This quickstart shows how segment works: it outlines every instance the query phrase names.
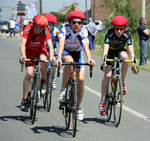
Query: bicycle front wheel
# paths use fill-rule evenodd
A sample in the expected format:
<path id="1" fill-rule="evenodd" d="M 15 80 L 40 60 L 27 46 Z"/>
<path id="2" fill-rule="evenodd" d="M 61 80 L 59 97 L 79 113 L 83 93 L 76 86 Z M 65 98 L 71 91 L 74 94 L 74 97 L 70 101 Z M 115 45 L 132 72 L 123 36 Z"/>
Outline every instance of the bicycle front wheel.
<path id="1" fill-rule="evenodd" d="M 122 105 L 123 99 L 123 95 L 122 82 L 119 76 L 117 76 L 115 81 L 115 85 L 114 96 L 113 101 L 114 113 L 114 117 L 115 125 L 117 128 L 120 123 L 122 111 Z"/>
<path id="2" fill-rule="evenodd" d="M 107 91 L 106 98 L 106 114 L 107 120 L 108 122 L 111 118 L 112 112 L 112 93 L 109 93 L 109 91 Z"/>
<path id="3" fill-rule="evenodd" d="M 78 84 L 75 80 L 72 86 L 72 90 L 71 88 L 72 94 L 71 93 L 72 98 L 71 96 L 72 103 L 71 101 L 72 115 L 72 124 L 73 132 L 73 136 L 74 138 L 76 134 L 77 124 L 77 110 L 78 106 L 77 108 L 78 103 L 77 105 L 78 97 Z"/>
<path id="4" fill-rule="evenodd" d="M 47 110 L 47 112 L 49 112 L 51 107 L 52 91 L 52 70 L 50 67 L 47 73 L 47 91 L 44 97 L 46 98 L 44 98 L 45 102 L 44 100 L 44 106 Z"/>
<path id="5" fill-rule="evenodd" d="M 39 84 L 38 86 L 38 80 L 36 76 L 35 78 L 34 76 L 33 81 L 31 92 L 30 105 L 30 116 L 31 122 L 33 125 L 35 120 L 36 114 L 37 105 L 38 99 L 38 88 Z"/>
<path id="6" fill-rule="evenodd" d="M 70 106 L 71 108 L 71 99 L 70 101 L 71 97 L 69 90 L 70 85 L 68 84 L 66 88 L 65 99 L 64 108 L 64 112 L 65 122 L 66 130 L 68 130 L 70 126 L 70 121 L 71 111 Z"/>

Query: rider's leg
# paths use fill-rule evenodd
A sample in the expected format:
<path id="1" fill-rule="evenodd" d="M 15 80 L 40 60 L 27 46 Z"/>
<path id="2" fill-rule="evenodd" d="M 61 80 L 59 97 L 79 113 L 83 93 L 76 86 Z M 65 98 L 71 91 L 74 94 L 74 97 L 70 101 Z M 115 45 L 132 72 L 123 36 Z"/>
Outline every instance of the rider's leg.
<path id="1" fill-rule="evenodd" d="M 128 63 L 124 62 L 123 61 L 121 72 L 121 77 L 122 81 L 125 81 L 126 76 L 128 68 Z M 120 58 L 123 58 L 124 60 L 128 60 L 128 55 L 126 51 L 122 51 L 120 54 Z"/>
<path id="2" fill-rule="evenodd" d="M 104 75 L 101 86 L 102 91 L 101 100 L 105 100 L 106 94 L 108 87 L 109 83 L 112 73 L 111 65 L 110 67 L 109 64 L 105 70 Z"/>
<path id="3" fill-rule="evenodd" d="M 78 79 L 78 83 L 79 97 L 79 104 L 83 103 L 82 102 L 84 91 L 84 75 L 85 73 L 84 69 L 80 69 L 78 76 L 77 74 Z"/>
<path id="4" fill-rule="evenodd" d="M 26 67 L 26 73 L 23 83 L 23 98 L 26 99 L 27 99 L 28 94 L 30 87 L 30 81 L 33 75 L 33 66 L 30 66 Z"/>

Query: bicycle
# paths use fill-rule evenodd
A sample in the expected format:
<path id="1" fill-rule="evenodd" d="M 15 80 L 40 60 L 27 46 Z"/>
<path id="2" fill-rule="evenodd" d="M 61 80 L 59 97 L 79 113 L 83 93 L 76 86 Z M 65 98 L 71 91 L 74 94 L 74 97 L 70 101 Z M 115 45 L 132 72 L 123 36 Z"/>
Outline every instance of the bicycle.
<path id="1" fill-rule="evenodd" d="M 92 77 L 92 66 L 91 66 L 87 63 L 80 63 L 72 62 L 70 63 L 62 63 L 62 65 L 69 65 L 73 66 L 71 70 L 71 74 L 68 82 L 66 88 L 65 98 L 65 102 L 61 103 L 60 102 L 60 106 L 59 109 L 63 111 L 62 112 L 65 118 L 65 124 L 66 130 L 68 130 L 70 126 L 70 121 L 71 115 L 72 113 L 72 124 L 73 132 L 73 136 L 74 138 L 76 134 L 77 124 L 77 113 L 79 102 L 78 86 L 77 77 L 76 66 L 81 65 L 89 65 L 90 67 L 90 77 Z M 60 73 L 60 67 L 59 65 L 57 73 L 57 77 L 59 77 Z"/>
<path id="2" fill-rule="evenodd" d="M 107 116 L 106 120 L 109 121 L 111 118 L 112 113 L 112 109 L 113 109 L 113 113 L 114 117 L 115 126 L 118 127 L 120 123 L 122 112 L 123 95 L 122 81 L 120 77 L 120 63 L 125 62 L 131 63 L 134 62 L 134 68 L 132 69 L 136 70 L 138 65 L 137 62 L 136 56 L 135 58 L 134 56 L 134 60 L 124 60 L 117 57 L 114 57 L 114 59 L 107 59 L 107 54 L 104 59 L 104 66 L 106 66 L 106 61 L 112 62 L 112 74 L 111 79 L 110 83 L 111 81 L 110 87 L 112 88 L 108 88 L 106 96 L 106 116 Z"/>
<path id="3" fill-rule="evenodd" d="M 50 62 L 48 61 L 41 60 L 36 58 L 38 57 L 30 59 L 24 59 L 23 57 L 23 63 L 21 65 L 21 72 L 23 71 L 24 63 L 25 61 L 34 62 L 35 62 L 34 65 L 33 75 L 31 85 L 31 89 L 28 94 L 28 99 L 27 97 L 28 102 L 26 111 L 28 112 L 28 108 L 30 107 L 30 115 L 31 123 L 34 124 L 36 115 L 37 104 L 40 98 L 39 90 L 40 82 L 40 71 L 39 62 Z"/>

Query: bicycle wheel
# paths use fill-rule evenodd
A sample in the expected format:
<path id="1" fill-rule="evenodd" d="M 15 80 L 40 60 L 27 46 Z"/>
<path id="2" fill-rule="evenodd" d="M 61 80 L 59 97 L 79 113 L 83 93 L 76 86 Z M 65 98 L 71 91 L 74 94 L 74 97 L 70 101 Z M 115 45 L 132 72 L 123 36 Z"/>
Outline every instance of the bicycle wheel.
<path id="1" fill-rule="evenodd" d="M 51 107 L 52 92 L 52 70 L 53 69 L 49 68 L 47 74 L 47 83 L 46 81 L 47 85 L 46 83 L 47 87 L 47 91 L 45 95 L 43 97 L 44 102 L 44 106 L 47 110 L 47 112 L 49 112 Z"/>
<path id="2" fill-rule="evenodd" d="M 122 105 L 123 99 L 123 95 L 122 82 L 119 76 L 117 76 L 115 80 L 115 85 L 114 96 L 113 101 L 114 113 L 114 117 L 115 125 L 117 128 L 120 123 L 122 111 Z"/>
<path id="3" fill-rule="evenodd" d="M 30 105 L 30 116 L 31 122 L 33 125 L 35 120 L 36 114 L 37 105 L 38 99 L 38 86 L 39 88 L 38 82 L 39 84 L 37 77 L 35 77 L 34 76 L 33 81 L 31 92 Z"/>
<path id="4" fill-rule="evenodd" d="M 65 98 L 64 109 L 65 125 L 66 129 L 68 130 L 70 126 L 70 121 L 71 111 L 70 106 L 71 108 L 71 99 L 70 101 L 71 97 L 69 90 L 70 86 L 69 83 L 66 88 Z"/>
<path id="5" fill-rule="evenodd" d="M 72 100 L 71 104 L 72 112 L 72 124 L 73 132 L 73 136 L 74 138 L 76 134 L 77 124 L 77 110 L 78 106 L 77 108 L 78 94 L 78 85 L 76 81 L 75 80 L 72 86 L 72 90 L 71 88 L 72 93 L 71 96 L 72 94 L 71 100 Z"/>
<path id="6" fill-rule="evenodd" d="M 106 114 L 107 120 L 108 122 L 111 118 L 112 112 L 112 94 L 107 91 L 106 98 Z"/>

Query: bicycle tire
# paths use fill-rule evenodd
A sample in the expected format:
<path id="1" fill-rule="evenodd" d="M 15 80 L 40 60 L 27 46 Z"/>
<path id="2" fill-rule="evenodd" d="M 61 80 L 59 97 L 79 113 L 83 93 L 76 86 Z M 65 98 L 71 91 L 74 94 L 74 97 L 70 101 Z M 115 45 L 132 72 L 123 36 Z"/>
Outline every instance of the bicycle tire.
<path id="1" fill-rule="evenodd" d="M 71 93 L 72 97 L 71 100 L 72 100 L 71 104 L 72 110 L 72 124 L 73 132 L 73 136 L 74 138 L 76 134 L 77 124 L 77 110 L 78 106 L 77 108 L 78 94 L 78 84 L 75 80 L 74 83 L 72 85 L 72 90 L 71 88 L 72 94 Z"/>
<path id="2" fill-rule="evenodd" d="M 38 91 L 39 87 L 38 82 L 39 84 L 38 79 L 38 78 L 36 75 L 33 79 L 33 82 L 31 92 L 32 92 L 30 102 L 30 115 L 31 123 L 34 124 L 36 115 L 37 104 L 38 100 Z"/>
<path id="3" fill-rule="evenodd" d="M 47 72 L 47 80 L 46 84 L 47 88 L 46 94 L 43 96 L 44 102 L 43 101 L 44 105 L 44 109 L 45 107 L 48 113 L 49 112 L 51 107 L 52 92 L 52 70 L 50 67 Z"/>
<path id="4" fill-rule="evenodd" d="M 123 95 L 122 82 L 120 77 L 118 75 L 115 80 L 115 87 L 114 94 L 113 105 L 114 109 L 113 107 L 114 111 L 114 119 L 115 125 L 117 128 L 120 123 L 122 111 L 122 105 L 123 99 Z"/>
<path id="5" fill-rule="evenodd" d="M 111 118 L 112 112 L 112 97 L 111 92 L 110 94 L 108 90 L 107 92 L 106 97 L 106 119 L 108 122 Z"/>
<path id="6" fill-rule="evenodd" d="M 71 105 L 71 96 L 69 92 L 69 89 L 70 85 L 68 84 L 66 88 L 65 98 L 64 109 L 65 125 L 67 131 L 68 130 L 70 126 L 70 122 L 71 112 L 71 107 L 70 109 Z"/>

